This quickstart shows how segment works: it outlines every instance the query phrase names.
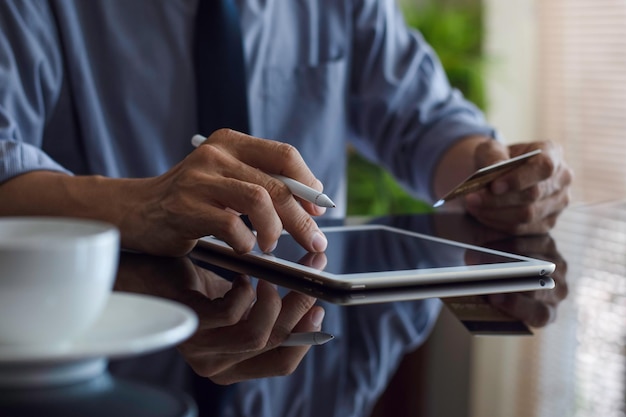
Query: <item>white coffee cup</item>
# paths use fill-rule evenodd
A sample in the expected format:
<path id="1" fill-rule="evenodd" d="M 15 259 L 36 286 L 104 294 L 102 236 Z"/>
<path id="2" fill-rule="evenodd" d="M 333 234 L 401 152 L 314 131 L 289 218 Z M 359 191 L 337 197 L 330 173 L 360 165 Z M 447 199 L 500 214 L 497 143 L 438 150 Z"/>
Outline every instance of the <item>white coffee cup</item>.
<path id="1" fill-rule="evenodd" d="M 40 217 L 0 217 L 0 346 L 12 345 L 53 348 L 66 345 L 90 327 L 103 311 L 112 288 L 118 265 L 120 239 L 118 230 L 112 225 L 96 221 L 68 218 Z"/>

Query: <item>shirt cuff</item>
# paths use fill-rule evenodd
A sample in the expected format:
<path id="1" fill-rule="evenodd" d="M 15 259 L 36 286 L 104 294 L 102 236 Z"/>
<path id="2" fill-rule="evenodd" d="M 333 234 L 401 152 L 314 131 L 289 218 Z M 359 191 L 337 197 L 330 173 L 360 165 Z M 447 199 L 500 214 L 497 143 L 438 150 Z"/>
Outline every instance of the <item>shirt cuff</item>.
<path id="1" fill-rule="evenodd" d="M 496 130 L 489 125 L 485 124 L 483 120 L 477 120 L 476 115 L 468 113 L 460 113 L 452 117 L 448 117 L 443 121 L 435 125 L 425 134 L 422 145 L 418 151 L 416 160 L 420 161 L 422 168 L 420 171 L 425 174 L 415 179 L 419 185 L 419 189 L 428 190 L 429 198 L 434 202 L 436 198 L 432 185 L 432 180 L 435 175 L 435 169 L 442 156 L 453 144 L 466 137 L 470 136 L 479 135 L 493 138 L 499 141 L 499 136 Z"/>
<path id="2" fill-rule="evenodd" d="M 65 173 L 71 175 L 71 172 L 64 168 L 53 160 L 47 154 L 37 147 L 22 142 L 18 142 L 11 140 L 0 140 L 0 184 L 16 176 L 29 172 L 39 170 L 45 170 Z"/>

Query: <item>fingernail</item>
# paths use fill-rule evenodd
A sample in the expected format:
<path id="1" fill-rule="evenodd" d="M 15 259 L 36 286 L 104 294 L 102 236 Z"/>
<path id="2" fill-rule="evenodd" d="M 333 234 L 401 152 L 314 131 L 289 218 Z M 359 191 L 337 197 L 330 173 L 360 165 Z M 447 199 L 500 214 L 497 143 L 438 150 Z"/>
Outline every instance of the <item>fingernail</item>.
<path id="1" fill-rule="evenodd" d="M 320 328 L 323 320 L 325 316 L 325 310 L 319 308 L 314 311 L 314 312 L 312 316 L 312 323 L 316 328 Z"/>
<path id="2" fill-rule="evenodd" d="M 316 232 L 313 237 L 312 244 L 314 251 L 319 252 L 323 252 L 327 247 L 328 243 L 326 237 L 320 232 Z"/>
<path id="3" fill-rule="evenodd" d="M 268 249 L 266 252 L 267 253 L 272 252 L 276 249 L 278 242 L 279 241 L 275 241 Z"/>

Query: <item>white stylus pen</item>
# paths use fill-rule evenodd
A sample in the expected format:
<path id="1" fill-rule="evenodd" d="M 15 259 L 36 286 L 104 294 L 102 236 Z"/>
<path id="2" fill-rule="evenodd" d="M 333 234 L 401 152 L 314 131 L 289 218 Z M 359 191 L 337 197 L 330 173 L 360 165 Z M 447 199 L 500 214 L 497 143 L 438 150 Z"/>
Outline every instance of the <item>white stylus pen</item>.
<path id="1" fill-rule="evenodd" d="M 294 333 L 290 334 L 286 340 L 280 346 L 294 346 L 317 345 L 321 345 L 326 343 L 335 337 L 331 334 L 323 332 L 305 332 L 301 333 Z"/>
<path id="2" fill-rule="evenodd" d="M 323 207 L 332 208 L 336 207 L 335 203 L 326 195 L 293 179 L 277 174 L 268 174 L 284 183 L 288 187 L 292 194 L 316 205 Z M 194 135 L 191 141 L 192 145 L 196 147 L 200 146 L 206 139 L 206 138 L 200 135 Z"/>

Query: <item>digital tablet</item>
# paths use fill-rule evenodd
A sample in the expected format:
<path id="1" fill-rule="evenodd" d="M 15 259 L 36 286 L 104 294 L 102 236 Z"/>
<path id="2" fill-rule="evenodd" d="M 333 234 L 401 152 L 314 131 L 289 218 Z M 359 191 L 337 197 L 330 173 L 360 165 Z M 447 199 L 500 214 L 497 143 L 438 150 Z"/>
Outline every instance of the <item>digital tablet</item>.
<path id="1" fill-rule="evenodd" d="M 555 280 L 549 276 L 539 276 L 497 279 L 471 282 L 455 282 L 443 284 L 425 284 L 414 286 L 406 286 L 357 290 L 330 287 L 316 284 L 308 280 L 302 279 L 295 279 L 292 275 L 282 273 L 276 270 L 246 262 L 238 262 L 236 258 L 226 257 L 214 252 L 201 250 L 192 252 L 190 256 L 192 262 L 200 267 L 211 271 L 225 279 L 231 281 L 239 274 L 245 274 L 255 278 L 266 280 L 286 288 L 300 292 L 325 301 L 340 305 L 361 305 L 387 302 L 412 301 L 433 298 L 444 298 L 503 293 L 511 293 L 555 289 Z"/>
<path id="2" fill-rule="evenodd" d="M 224 242 L 212 236 L 203 238 L 198 242 L 201 247 L 240 263 L 261 266 L 288 275 L 293 279 L 307 281 L 318 286 L 346 290 L 359 290 L 484 281 L 520 277 L 543 277 L 553 272 L 556 266 L 550 262 L 461 243 L 382 225 L 357 225 L 321 228 L 328 240 L 327 251 L 315 254 L 306 252 L 287 232 L 279 238 L 277 246 L 272 253 L 263 253 L 257 248 L 247 254 L 237 254 Z"/>

